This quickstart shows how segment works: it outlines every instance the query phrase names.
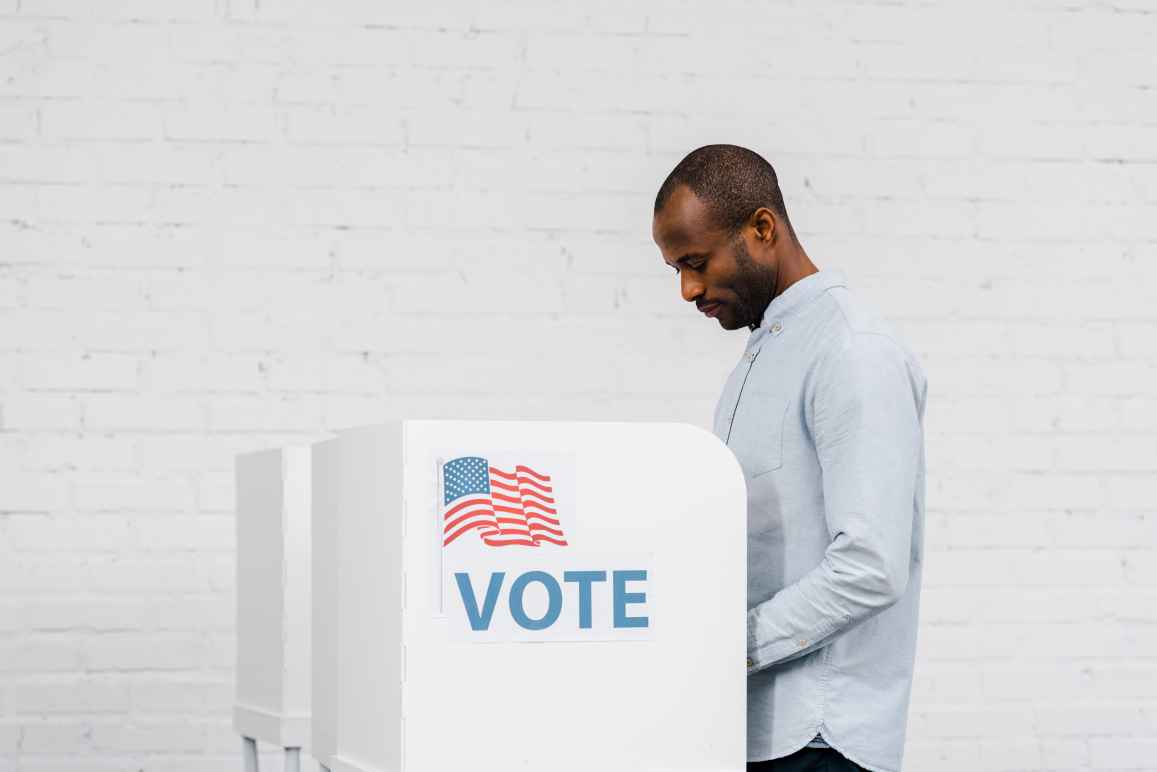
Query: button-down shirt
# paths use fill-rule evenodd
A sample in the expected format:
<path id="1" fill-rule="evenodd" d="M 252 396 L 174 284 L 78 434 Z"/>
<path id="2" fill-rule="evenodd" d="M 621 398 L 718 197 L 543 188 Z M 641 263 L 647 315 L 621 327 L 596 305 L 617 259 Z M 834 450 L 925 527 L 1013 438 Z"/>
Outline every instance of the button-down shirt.
<path id="1" fill-rule="evenodd" d="M 926 380 L 918 361 L 889 326 L 850 292 L 842 272 L 825 269 L 798 280 L 771 301 L 726 384 L 715 411 L 714 432 L 735 452 L 748 486 L 748 761 L 758 761 L 790 755 L 818 735 L 852 761 L 871 770 L 891 772 L 901 767 L 915 650 L 922 559 L 925 474 L 923 432 Z"/>

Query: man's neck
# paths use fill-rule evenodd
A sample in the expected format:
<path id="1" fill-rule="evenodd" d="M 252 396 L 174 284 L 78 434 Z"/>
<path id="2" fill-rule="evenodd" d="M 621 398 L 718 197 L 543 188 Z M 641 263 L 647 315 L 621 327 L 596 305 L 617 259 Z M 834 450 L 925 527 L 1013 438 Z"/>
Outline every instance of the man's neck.
<path id="1" fill-rule="evenodd" d="M 819 270 L 810 259 L 802 247 L 798 248 L 784 257 L 786 258 L 781 261 L 777 285 L 774 297 L 778 297 L 791 285 L 804 278 L 815 273 Z"/>
<path id="2" fill-rule="evenodd" d="M 748 326 L 752 331 L 758 328 L 766 311 L 767 307 L 789 287 L 801 279 L 818 272 L 818 269 L 800 246 L 799 248 L 786 256 L 781 262 L 777 273 L 776 284 L 772 298 L 765 305 L 760 318 Z"/>

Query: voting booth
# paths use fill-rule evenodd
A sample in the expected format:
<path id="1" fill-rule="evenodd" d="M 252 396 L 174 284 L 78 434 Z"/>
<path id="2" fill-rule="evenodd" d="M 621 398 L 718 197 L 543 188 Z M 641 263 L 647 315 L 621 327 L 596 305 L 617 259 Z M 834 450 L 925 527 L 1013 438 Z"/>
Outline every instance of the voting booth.
<path id="1" fill-rule="evenodd" d="M 330 772 L 485 770 L 667 770 L 728 771 L 745 769 L 746 616 L 746 498 L 742 471 L 730 451 L 714 436 L 690 425 L 645 423 L 404 421 L 353 430 L 312 446 L 312 718 L 308 750 Z"/>
<path id="2" fill-rule="evenodd" d="M 237 650 L 234 728 L 244 739 L 245 764 L 250 771 L 257 768 L 257 740 L 286 749 L 286 769 L 298 769 L 300 750 L 309 740 L 311 669 L 310 646 L 310 492 L 311 478 L 310 449 L 305 445 L 239 455 L 235 462 L 237 560 L 236 585 Z"/>

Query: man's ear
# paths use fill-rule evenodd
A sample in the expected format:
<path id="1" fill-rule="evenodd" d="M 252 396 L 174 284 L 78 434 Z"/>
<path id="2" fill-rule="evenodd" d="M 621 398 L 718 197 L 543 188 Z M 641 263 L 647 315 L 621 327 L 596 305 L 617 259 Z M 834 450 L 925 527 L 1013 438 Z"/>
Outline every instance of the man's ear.
<path id="1" fill-rule="evenodd" d="M 755 210 L 749 218 L 747 225 L 755 231 L 755 236 L 758 242 L 768 241 L 774 229 L 774 225 L 768 222 L 766 218 L 767 209 L 762 207 Z"/>

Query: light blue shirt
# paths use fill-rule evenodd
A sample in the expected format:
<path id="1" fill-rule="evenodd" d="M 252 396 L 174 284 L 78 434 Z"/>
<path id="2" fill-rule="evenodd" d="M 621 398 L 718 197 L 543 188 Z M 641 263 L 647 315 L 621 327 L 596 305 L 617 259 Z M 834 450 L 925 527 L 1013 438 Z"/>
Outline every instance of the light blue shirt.
<path id="1" fill-rule="evenodd" d="M 920 364 L 889 326 L 851 294 L 841 271 L 823 270 L 797 281 L 771 301 L 725 386 L 715 411 L 714 431 L 732 450 L 742 466 L 748 489 L 748 761 L 784 757 L 804 747 L 818 735 L 847 758 L 871 770 L 892 772 L 901 768 L 915 651 L 922 558 L 925 480 L 923 418 L 927 384 Z"/>

